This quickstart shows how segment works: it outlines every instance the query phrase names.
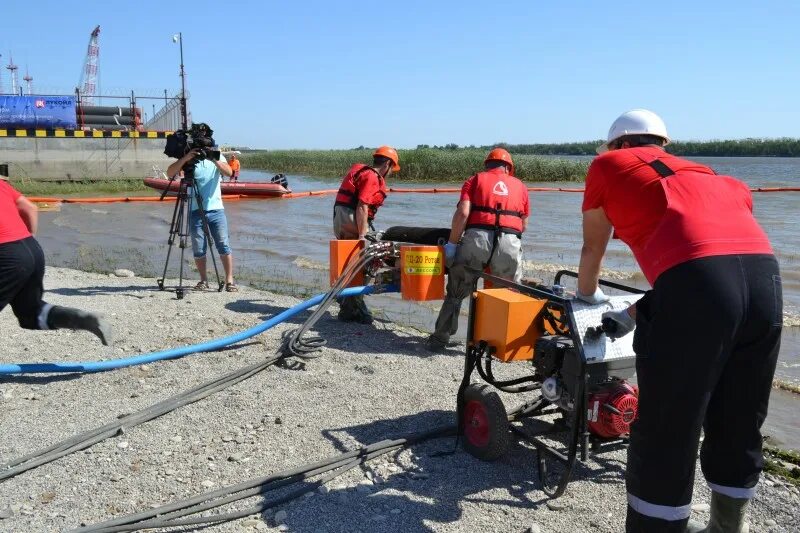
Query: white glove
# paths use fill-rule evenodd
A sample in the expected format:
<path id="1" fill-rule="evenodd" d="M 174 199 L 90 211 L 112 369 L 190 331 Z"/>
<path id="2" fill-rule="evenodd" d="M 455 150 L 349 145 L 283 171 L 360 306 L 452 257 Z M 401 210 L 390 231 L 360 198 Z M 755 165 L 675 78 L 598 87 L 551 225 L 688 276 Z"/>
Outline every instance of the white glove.
<path id="1" fill-rule="evenodd" d="M 457 251 L 458 245 L 450 242 L 449 242 L 444 245 L 445 259 L 449 262 L 454 260 Z"/>
<path id="2" fill-rule="evenodd" d="M 585 295 L 576 290 L 576 298 L 582 301 L 591 305 L 596 305 L 604 303 L 610 301 L 610 297 L 604 294 L 599 285 L 595 292 L 591 295 Z"/>
<path id="3" fill-rule="evenodd" d="M 629 313 L 627 309 L 616 311 L 609 311 L 605 312 L 601 315 L 603 330 L 609 338 L 614 339 L 622 337 L 633 331 L 636 325 L 635 319 Z"/>

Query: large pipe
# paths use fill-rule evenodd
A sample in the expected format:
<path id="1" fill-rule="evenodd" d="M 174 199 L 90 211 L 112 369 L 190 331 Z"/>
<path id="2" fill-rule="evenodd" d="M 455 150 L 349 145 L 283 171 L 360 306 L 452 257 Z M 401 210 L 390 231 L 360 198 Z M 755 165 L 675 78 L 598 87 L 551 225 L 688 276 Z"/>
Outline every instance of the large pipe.
<path id="1" fill-rule="evenodd" d="M 83 373 L 107 371 L 164 360 L 173 359 L 196 353 L 218 350 L 226 346 L 248 339 L 265 331 L 303 311 L 318 304 L 325 298 L 326 294 L 319 294 L 295 306 L 284 311 L 260 324 L 236 334 L 206 342 L 127 358 L 107 361 L 74 362 L 30 363 L 12 363 L 0 365 L 0 375 L 46 373 Z M 345 289 L 340 296 L 366 295 L 375 291 L 376 286 L 362 286 Z M 382 287 L 385 292 L 397 292 L 398 288 L 394 286 Z"/>

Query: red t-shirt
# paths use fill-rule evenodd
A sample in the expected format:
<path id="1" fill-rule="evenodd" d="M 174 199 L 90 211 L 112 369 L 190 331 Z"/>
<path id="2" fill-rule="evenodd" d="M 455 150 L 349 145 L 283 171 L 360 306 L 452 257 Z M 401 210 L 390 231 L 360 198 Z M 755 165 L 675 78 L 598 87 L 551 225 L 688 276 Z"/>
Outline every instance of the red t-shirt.
<path id="1" fill-rule="evenodd" d="M 0 180 L 0 244 L 16 241 L 32 236 L 20 215 L 17 208 L 16 202 L 22 195 L 7 183 L 3 180 Z"/>
<path id="2" fill-rule="evenodd" d="M 630 246 L 643 272 L 651 284 L 667 269 L 689 260 L 719 255 L 773 253 L 768 238 L 752 215 L 752 196 L 744 183 L 727 176 L 717 176 L 709 167 L 673 156 L 656 147 L 641 147 L 609 151 L 595 158 L 588 169 L 582 211 L 602 208 L 615 230 L 615 235 Z M 646 162 L 657 158 L 676 174 L 663 178 Z"/>

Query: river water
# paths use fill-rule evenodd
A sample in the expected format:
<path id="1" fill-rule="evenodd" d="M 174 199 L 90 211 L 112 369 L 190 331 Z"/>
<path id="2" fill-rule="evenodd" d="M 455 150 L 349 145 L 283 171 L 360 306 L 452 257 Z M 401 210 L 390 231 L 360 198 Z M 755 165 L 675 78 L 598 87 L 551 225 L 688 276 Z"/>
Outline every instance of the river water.
<path id="1" fill-rule="evenodd" d="M 244 283 L 303 296 L 327 287 L 328 243 L 331 237 L 332 196 L 323 196 L 283 200 L 244 200 L 225 204 L 239 280 Z M 173 201 L 162 203 L 100 204 L 64 204 L 60 212 L 42 212 L 39 236 L 48 257 L 48 264 L 85 269 L 129 268 L 144 275 L 160 274 L 164 264 L 167 236 Z M 787 383 L 800 384 L 800 209 L 800 193 L 755 193 L 755 213 L 770 236 L 782 269 L 785 305 L 784 336 L 776 378 Z M 559 268 L 576 268 L 581 244 L 580 211 L 581 193 L 532 193 L 531 197 L 532 215 L 523 240 L 526 275 L 550 281 Z M 378 217 L 378 230 L 393 226 L 448 227 L 457 198 L 455 194 L 390 194 Z M 800 159 L 780 158 L 696 158 L 722 174 L 734 175 L 754 187 L 800 186 Z M 764 432 L 780 444 L 800 450 L 800 418 L 797 414 L 799 396 L 775 390 Z M 419 304 L 400 301 L 394 294 L 370 298 L 374 306 L 387 317 L 431 332 L 439 302 Z M 647 285 L 626 246 L 612 241 L 605 262 L 605 276 L 646 289 Z M 335 188 L 339 182 L 300 176 L 288 176 L 293 191 Z M 270 173 L 242 170 L 242 181 L 268 181 Z M 399 187 L 430 187 L 430 184 L 401 182 Z M 174 249 L 169 272 L 175 274 L 178 261 Z M 437 187 L 459 187 L 458 183 L 437 185 Z M 528 183 L 532 186 L 553 186 L 545 183 Z M 187 266 L 192 256 L 189 249 L 186 255 Z"/>

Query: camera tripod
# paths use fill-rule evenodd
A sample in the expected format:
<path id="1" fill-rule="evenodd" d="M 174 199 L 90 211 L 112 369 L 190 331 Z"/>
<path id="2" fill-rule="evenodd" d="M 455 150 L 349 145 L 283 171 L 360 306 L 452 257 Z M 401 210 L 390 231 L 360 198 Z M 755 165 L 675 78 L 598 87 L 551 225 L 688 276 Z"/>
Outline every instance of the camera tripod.
<path id="1" fill-rule="evenodd" d="M 218 286 L 218 292 L 222 291 L 224 284 L 221 280 L 215 256 L 214 245 L 201 195 L 194 182 L 194 164 L 184 167 L 184 176 L 180 181 L 179 187 L 171 221 L 168 242 L 168 249 L 162 277 L 156 281 L 160 290 L 166 290 L 164 283 L 173 246 L 176 240 L 178 240 L 180 251 L 179 278 L 178 285 L 175 289 L 177 298 L 182 299 L 186 290 L 183 286 L 184 268 L 185 263 L 184 256 L 187 245 L 187 239 L 191 237 L 190 217 L 191 211 L 191 199 L 189 189 L 191 189 L 197 209 L 202 220 L 202 228 L 207 244 L 207 248 L 210 253 Z M 171 187 L 167 187 L 162 195 L 162 200 Z"/>

